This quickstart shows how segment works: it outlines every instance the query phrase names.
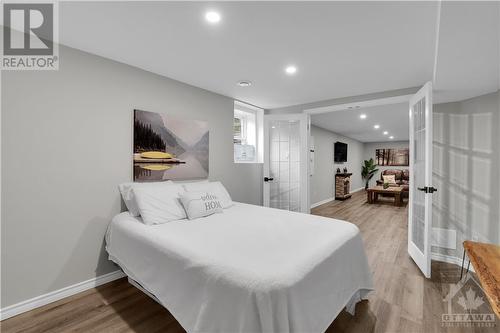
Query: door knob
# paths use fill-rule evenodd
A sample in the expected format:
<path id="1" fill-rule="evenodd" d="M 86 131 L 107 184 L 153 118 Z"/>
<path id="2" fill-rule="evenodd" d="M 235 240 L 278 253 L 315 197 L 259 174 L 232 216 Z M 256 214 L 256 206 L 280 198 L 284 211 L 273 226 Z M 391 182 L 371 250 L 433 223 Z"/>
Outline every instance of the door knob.
<path id="1" fill-rule="evenodd" d="M 264 177 L 264 181 L 267 182 L 275 180 L 274 179 L 274 178 L 271 177 L 267 178 L 269 177 Z"/>
<path id="2" fill-rule="evenodd" d="M 431 193 L 431 194 L 436 191 L 437 191 L 437 189 L 433 187 L 429 187 L 425 186 L 426 187 L 418 187 L 417 189 L 420 191 L 422 191 L 426 193 Z"/>

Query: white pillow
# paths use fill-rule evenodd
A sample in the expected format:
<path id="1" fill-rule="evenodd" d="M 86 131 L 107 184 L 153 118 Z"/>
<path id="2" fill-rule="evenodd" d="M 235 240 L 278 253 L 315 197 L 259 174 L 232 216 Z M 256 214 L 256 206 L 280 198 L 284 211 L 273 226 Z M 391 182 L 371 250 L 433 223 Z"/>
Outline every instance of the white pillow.
<path id="1" fill-rule="evenodd" d="M 180 199 L 189 219 L 191 220 L 194 219 L 211 215 L 215 213 L 219 213 L 223 212 L 222 204 L 216 195 L 206 192 L 185 192 L 180 195 Z"/>
<path id="2" fill-rule="evenodd" d="M 172 181 L 168 180 L 163 182 L 139 183 L 130 182 L 128 183 L 123 183 L 118 186 L 122 197 L 126 206 L 128 210 L 131 215 L 136 217 L 140 215 L 140 213 L 136 203 L 132 189 L 134 188 L 141 187 L 152 188 L 161 187 L 167 185 L 172 184 Z"/>
<path id="3" fill-rule="evenodd" d="M 232 206 L 233 204 L 232 200 L 228 192 L 225 188 L 221 182 L 217 181 L 218 182 L 198 183 L 190 183 L 182 184 L 187 192 L 207 192 L 212 194 L 216 196 L 221 202 L 224 209 Z"/>
<path id="4" fill-rule="evenodd" d="M 134 194 L 137 205 L 144 224 L 151 225 L 156 224 L 160 224 L 187 218 L 186 214 L 179 199 L 179 195 L 184 192 L 182 186 L 175 184 L 170 184 L 160 187 L 135 187 L 131 190 Z"/>

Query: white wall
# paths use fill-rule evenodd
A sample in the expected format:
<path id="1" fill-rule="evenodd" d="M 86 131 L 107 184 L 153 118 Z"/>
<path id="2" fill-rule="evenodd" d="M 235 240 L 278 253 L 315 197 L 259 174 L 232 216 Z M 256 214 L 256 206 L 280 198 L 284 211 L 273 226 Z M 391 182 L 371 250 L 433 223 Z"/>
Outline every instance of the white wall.
<path id="1" fill-rule="evenodd" d="M 311 134 L 314 138 L 315 152 L 315 161 L 314 174 L 311 178 L 310 188 L 311 194 L 311 205 L 335 197 L 334 185 L 336 169 L 347 167 L 348 171 L 352 173 L 351 180 L 351 191 L 363 187 L 363 183 L 361 177 L 361 164 L 363 160 L 364 148 L 363 143 L 353 139 L 345 137 L 324 129 L 315 126 L 311 126 Z M 334 144 L 337 140 L 348 144 L 348 155 L 346 163 L 334 163 Z"/>
<path id="2" fill-rule="evenodd" d="M 132 142 L 133 108 L 161 112 L 208 121 L 210 128 L 210 178 L 221 180 L 236 201 L 258 204 L 262 203 L 262 166 L 257 164 L 234 164 L 232 135 L 233 115 L 233 100 L 229 98 L 197 88 L 126 65 L 69 48 L 60 46 L 60 69 L 56 71 L 2 71 L 2 105 L 1 142 L 2 146 L 1 269 L 2 308 L 118 269 L 107 258 L 104 248 L 104 236 L 106 228 L 112 217 L 121 211 L 121 202 L 117 187 L 118 183 L 132 181 Z"/>
<path id="3" fill-rule="evenodd" d="M 392 149 L 409 148 L 409 141 L 389 141 L 387 142 L 372 142 L 364 144 L 364 160 L 368 160 L 372 157 L 376 162 L 375 155 L 375 150 L 380 148 L 384 149 Z M 378 171 L 376 173 L 369 182 L 370 186 L 376 185 L 376 180 L 380 178 L 380 173 L 384 170 L 391 169 L 395 169 L 404 170 L 409 169 L 409 167 L 401 166 L 377 166 Z"/>
<path id="4" fill-rule="evenodd" d="M 457 231 L 457 249 L 432 248 L 434 252 L 461 258 L 462 254 L 462 241 L 467 240 L 475 240 L 496 244 L 500 244 L 500 91 L 495 93 L 481 96 L 464 101 L 458 102 L 434 105 L 433 181 L 434 186 L 439 190 L 433 194 L 433 226 Z"/>

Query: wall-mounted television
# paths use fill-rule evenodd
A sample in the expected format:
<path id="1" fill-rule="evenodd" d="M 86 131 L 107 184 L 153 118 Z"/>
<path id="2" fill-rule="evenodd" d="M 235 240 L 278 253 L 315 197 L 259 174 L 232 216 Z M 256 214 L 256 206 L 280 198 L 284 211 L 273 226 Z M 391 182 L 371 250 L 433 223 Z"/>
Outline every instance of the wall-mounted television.
<path id="1" fill-rule="evenodd" d="M 346 143 L 340 142 L 335 142 L 334 145 L 334 162 L 347 162 L 347 152 L 348 146 Z"/>

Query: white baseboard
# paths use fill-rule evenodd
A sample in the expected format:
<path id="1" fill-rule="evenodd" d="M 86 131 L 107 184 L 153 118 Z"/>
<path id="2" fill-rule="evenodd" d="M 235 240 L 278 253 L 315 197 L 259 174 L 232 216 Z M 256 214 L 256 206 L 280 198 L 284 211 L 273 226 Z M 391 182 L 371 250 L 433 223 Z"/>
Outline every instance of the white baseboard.
<path id="1" fill-rule="evenodd" d="M 126 275 L 120 270 L 118 270 L 113 272 L 90 279 L 64 288 L 17 303 L 0 309 L 0 321 L 34 309 L 65 298 L 95 287 L 99 286 L 117 279 L 124 277 Z"/>
<path id="2" fill-rule="evenodd" d="M 310 208 L 312 208 L 311 209 L 327 203 L 335 200 L 335 197 L 331 197 L 312 204 Z M 358 191 L 364 190 L 364 187 L 360 187 L 362 188 L 355 189 L 350 192 L 351 193 L 360 192 Z"/>
<path id="3" fill-rule="evenodd" d="M 361 191 L 365 189 L 364 187 L 360 187 L 362 188 L 355 189 L 350 192 L 353 193 Z"/>
<path id="4" fill-rule="evenodd" d="M 452 256 L 436 253 L 431 253 L 431 259 L 433 260 L 447 263 L 454 264 L 460 267 L 462 266 L 462 258 L 459 258 Z M 466 257 L 464 265 L 464 269 L 468 268 L 467 267 L 468 260 Z M 475 272 L 471 264 L 469 270 L 473 272 Z"/>
<path id="5" fill-rule="evenodd" d="M 327 203 L 335 200 L 335 198 L 333 197 L 329 198 L 328 198 L 324 200 L 317 202 L 311 205 L 311 209 Z"/>

